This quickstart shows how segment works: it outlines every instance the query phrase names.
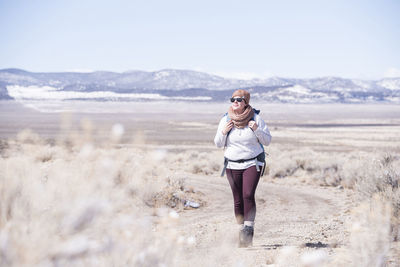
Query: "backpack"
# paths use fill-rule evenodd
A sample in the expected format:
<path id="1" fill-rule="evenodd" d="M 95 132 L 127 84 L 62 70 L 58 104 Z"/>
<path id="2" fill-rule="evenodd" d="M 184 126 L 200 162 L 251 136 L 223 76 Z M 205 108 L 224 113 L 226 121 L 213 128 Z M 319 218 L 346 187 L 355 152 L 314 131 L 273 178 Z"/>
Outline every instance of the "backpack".
<path id="1" fill-rule="evenodd" d="M 264 174 L 266 163 L 265 157 L 266 151 L 265 153 L 264 146 L 260 143 L 259 143 L 262 149 L 262 153 L 261 153 L 256 157 L 249 159 L 234 160 L 230 160 L 225 157 L 224 158 L 224 166 L 222 171 L 221 176 L 224 176 L 226 169 L 227 165 L 229 161 L 234 162 L 241 162 L 257 159 L 257 161 L 265 163 L 264 164 L 261 171 L 261 176 L 265 175 Z M 255 121 L 255 117 L 257 113 L 257 116 L 260 112 L 261 111 L 253 108 L 254 114 L 253 118 L 249 121 Z M 225 113 L 224 116 L 225 117 L 227 122 L 230 120 L 228 113 Z M 224 148 L 226 148 L 226 145 L 227 139 L 232 129 L 227 133 Z M 259 170 L 259 166 L 257 165 L 256 164 L 257 171 Z"/>

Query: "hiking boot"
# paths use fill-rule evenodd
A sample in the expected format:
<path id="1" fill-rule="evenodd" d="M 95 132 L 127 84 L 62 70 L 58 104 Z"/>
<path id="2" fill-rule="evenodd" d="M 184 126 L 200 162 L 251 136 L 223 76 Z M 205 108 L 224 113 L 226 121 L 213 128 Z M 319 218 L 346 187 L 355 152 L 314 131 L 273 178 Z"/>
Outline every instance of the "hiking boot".
<path id="1" fill-rule="evenodd" d="M 253 237 L 254 233 L 254 228 L 250 226 L 244 226 L 244 228 L 240 231 L 239 236 L 239 247 L 245 247 L 252 246 Z"/>

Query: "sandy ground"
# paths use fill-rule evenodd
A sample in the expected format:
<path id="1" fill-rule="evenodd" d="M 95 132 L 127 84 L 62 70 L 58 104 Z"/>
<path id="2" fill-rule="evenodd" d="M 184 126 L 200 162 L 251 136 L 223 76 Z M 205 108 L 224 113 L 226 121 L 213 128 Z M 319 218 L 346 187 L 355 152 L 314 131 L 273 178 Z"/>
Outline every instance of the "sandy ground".
<path id="1" fill-rule="evenodd" d="M 337 187 L 322 187 L 303 182 L 293 178 L 282 179 L 262 178 L 256 191 L 257 213 L 253 248 L 237 249 L 237 226 L 234 221 L 232 197 L 227 180 L 216 175 L 198 175 L 182 171 L 178 175 L 185 178 L 186 183 L 204 194 L 206 205 L 197 209 L 181 211 L 176 230 L 183 235 L 195 237 L 195 246 L 189 246 L 181 256 L 183 265 L 195 266 L 266 266 L 277 262 L 279 255 L 286 253 L 304 254 L 306 252 L 323 251 L 328 255 L 334 257 L 338 250 L 345 246 L 349 237 L 350 210 L 355 206 L 353 191 Z M 112 126 L 117 122 L 125 126 L 125 136 L 120 145 L 126 145 L 139 136 L 143 137 L 149 146 L 163 147 L 172 151 L 195 149 L 202 151 L 215 151 L 212 142 L 218 120 L 226 107 L 214 104 L 208 108 L 203 104 L 176 108 L 152 105 L 148 113 L 149 104 L 141 104 L 133 111 L 126 107 L 120 111 L 98 113 L 94 112 L 50 113 L 42 113 L 15 103 L 2 101 L 0 105 L 0 138 L 4 139 L 12 137 L 25 128 L 31 128 L 50 141 L 61 133 L 62 125 L 72 130 L 91 125 L 99 141 L 106 139 Z M 272 146 L 276 144 L 288 149 L 299 147 L 310 147 L 315 150 L 328 151 L 348 151 L 361 150 L 365 151 L 388 150 L 398 153 L 400 149 L 400 107 L 393 105 L 373 105 L 369 106 L 351 105 L 303 106 L 287 105 L 260 105 L 264 111 L 263 116 L 269 125 L 273 137 Z M 394 258 L 389 266 L 399 266 Z M 297 252 L 285 250 L 288 246 L 295 248 Z"/>
<path id="2" fill-rule="evenodd" d="M 192 176 L 188 179 L 188 183 L 198 188 L 207 195 L 207 201 L 208 205 L 200 210 L 191 210 L 182 214 L 180 228 L 181 233 L 195 236 L 197 241 L 195 250 L 189 249 L 189 258 L 200 265 L 212 266 L 211 258 L 220 258 L 219 264 L 226 266 L 265 266 L 275 262 L 281 249 L 288 246 L 299 248 L 297 253 L 302 254 L 307 251 L 322 250 L 328 254 L 333 255 L 336 249 L 342 247 L 346 242 L 348 235 L 346 228 L 346 222 L 349 218 L 349 211 L 352 206 L 351 193 L 337 188 L 324 188 L 307 185 L 297 184 L 286 181 L 273 182 L 262 180 L 258 186 L 256 195 L 257 211 L 254 242 L 252 247 L 245 249 L 237 249 L 237 242 L 238 230 L 233 217 L 232 197 L 229 186 L 224 178 L 216 177 Z M 204 255 L 210 255 L 209 259 Z"/>

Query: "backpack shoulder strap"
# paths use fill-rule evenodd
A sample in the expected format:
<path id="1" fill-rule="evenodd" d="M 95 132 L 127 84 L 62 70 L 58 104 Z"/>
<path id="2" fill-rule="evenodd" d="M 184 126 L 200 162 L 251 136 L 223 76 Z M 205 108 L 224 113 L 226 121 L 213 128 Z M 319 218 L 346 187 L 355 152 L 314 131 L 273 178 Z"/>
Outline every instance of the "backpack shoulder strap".
<path id="1" fill-rule="evenodd" d="M 258 110 L 254 108 L 253 107 L 254 113 L 254 115 L 252 120 L 256 121 L 255 120 L 256 113 L 258 116 L 260 112 L 260 110 Z M 259 143 L 264 153 L 265 149 L 264 151 L 264 146 L 260 143 Z"/>
<path id="2" fill-rule="evenodd" d="M 227 114 L 229 113 L 225 113 L 223 117 L 226 117 L 226 121 L 227 123 L 230 119 L 229 115 Z M 227 138 L 229 135 L 231 131 L 231 129 L 227 134 L 226 136 L 224 148 L 226 148 L 227 142 Z"/>
<path id="3" fill-rule="evenodd" d="M 227 114 L 229 113 L 225 113 L 223 117 L 226 117 L 226 121 L 229 121 L 230 119 L 229 115 Z"/>
<path id="4" fill-rule="evenodd" d="M 254 114 L 252 119 L 251 120 L 255 121 L 256 114 L 257 115 L 259 115 L 260 111 L 261 110 L 258 110 L 254 108 L 253 107 Z"/>

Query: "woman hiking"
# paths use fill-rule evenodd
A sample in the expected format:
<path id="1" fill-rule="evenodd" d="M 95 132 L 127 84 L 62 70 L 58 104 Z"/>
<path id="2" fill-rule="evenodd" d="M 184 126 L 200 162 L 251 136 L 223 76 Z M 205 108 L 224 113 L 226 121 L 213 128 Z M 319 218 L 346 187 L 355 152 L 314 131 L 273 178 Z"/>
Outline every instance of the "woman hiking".
<path id="1" fill-rule="evenodd" d="M 239 247 L 247 247 L 252 245 L 254 230 L 254 224 L 256 212 L 255 191 L 265 164 L 265 157 L 263 145 L 268 145 L 271 141 L 271 136 L 266 124 L 258 114 L 259 111 L 252 108 L 249 103 L 250 99 L 250 93 L 245 90 L 236 90 L 233 94 L 230 100 L 231 104 L 226 115 L 220 120 L 217 132 L 215 136 L 214 141 L 217 147 L 225 147 L 225 166 L 228 180 L 232 191 L 234 203 L 234 211 L 237 222 L 240 226 L 239 237 Z"/>

